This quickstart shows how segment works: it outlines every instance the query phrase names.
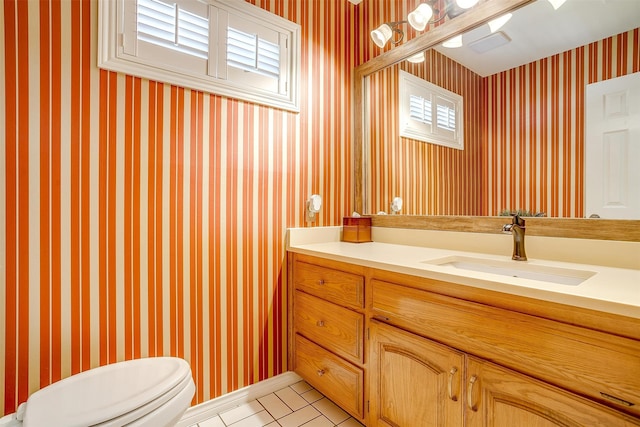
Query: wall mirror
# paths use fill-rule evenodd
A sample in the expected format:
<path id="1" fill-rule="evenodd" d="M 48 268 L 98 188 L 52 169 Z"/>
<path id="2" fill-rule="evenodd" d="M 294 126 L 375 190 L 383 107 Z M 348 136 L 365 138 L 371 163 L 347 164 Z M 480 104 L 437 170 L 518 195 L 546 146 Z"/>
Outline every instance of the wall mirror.
<path id="1" fill-rule="evenodd" d="M 484 23 L 507 12 L 526 13 L 529 20 L 535 19 L 534 8 L 547 0 L 497 0 L 481 4 L 464 14 L 376 57 L 355 70 L 354 105 L 354 129 L 356 186 L 355 191 L 356 211 L 371 214 L 388 210 L 393 197 L 402 196 L 405 202 L 402 215 L 453 215 L 494 216 L 505 210 L 528 210 L 532 213 L 543 212 L 550 217 L 581 218 L 588 216 L 584 208 L 583 144 L 584 116 L 575 112 L 585 101 L 575 87 L 591 79 L 597 81 L 608 76 L 594 78 L 589 73 L 616 75 L 615 67 L 630 67 L 628 61 L 638 61 L 625 52 L 635 41 L 622 37 L 600 47 L 607 54 L 614 49 L 618 54 L 614 64 L 592 65 L 580 62 L 592 55 L 602 63 L 602 52 L 590 53 L 589 46 L 581 47 L 577 54 L 572 46 L 558 46 L 553 54 L 540 54 L 536 49 L 525 49 L 533 57 L 516 60 L 525 62 L 510 64 L 509 44 L 503 47 L 507 52 L 500 57 L 500 48 L 482 54 L 470 52 L 481 60 L 473 64 L 438 46 L 456 34 L 475 40 L 483 39 Z M 393 104 L 397 98 L 394 87 L 400 69 L 440 85 L 454 87 L 465 96 L 465 151 L 460 151 L 402 139 L 397 136 L 398 119 Z M 594 1 L 594 6 L 604 8 L 598 16 L 610 16 L 621 25 L 607 34 L 590 35 L 598 40 L 633 29 L 640 19 L 618 11 L 608 2 Z M 427 54 L 425 64 L 411 64 L 404 59 L 423 51 Z M 549 95 L 559 82 L 576 81 L 560 89 L 567 93 Z M 634 13 L 640 13 L 636 1 L 615 0 L 633 9 Z M 596 21 L 579 30 L 585 32 L 598 32 Z M 516 126 L 516 122 L 541 124 L 539 128 Z M 495 65 L 511 71 L 496 71 L 487 65 Z M 578 31 L 568 24 L 561 31 Z M 566 55 L 549 59 L 554 54 L 569 51 Z M 561 7 L 570 7 L 573 0 L 569 0 Z M 510 31 L 506 29 L 502 35 L 510 38 Z M 518 65 L 534 63 L 524 69 Z"/>

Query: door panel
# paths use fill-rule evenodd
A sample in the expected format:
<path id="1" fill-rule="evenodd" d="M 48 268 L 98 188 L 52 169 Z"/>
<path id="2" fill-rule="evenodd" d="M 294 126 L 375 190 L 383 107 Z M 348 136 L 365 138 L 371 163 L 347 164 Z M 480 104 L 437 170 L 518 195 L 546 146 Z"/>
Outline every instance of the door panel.
<path id="1" fill-rule="evenodd" d="M 578 396 L 536 380 L 470 356 L 468 356 L 465 398 L 466 414 L 466 426 L 471 427 L 511 427 L 515 426 L 542 427 L 617 426 L 626 427 L 639 425 L 640 421 Z"/>
<path id="2" fill-rule="evenodd" d="M 374 426 L 412 427 L 462 426 L 462 400 L 461 396 L 464 358 L 463 354 L 449 348 L 402 330 L 374 321 L 371 325 L 372 354 L 371 363 L 372 380 L 370 395 L 370 424 Z"/>
<path id="3" fill-rule="evenodd" d="M 588 85 L 586 91 L 586 125 L 585 142 L 586 146 L 585 177 L 585 190 L 586 216 L 597 215 L 602 218 L 633 219 L 640 219 L 640 142 L 640 73 L 634 73 L 622 77 L 611 79 Z"/>

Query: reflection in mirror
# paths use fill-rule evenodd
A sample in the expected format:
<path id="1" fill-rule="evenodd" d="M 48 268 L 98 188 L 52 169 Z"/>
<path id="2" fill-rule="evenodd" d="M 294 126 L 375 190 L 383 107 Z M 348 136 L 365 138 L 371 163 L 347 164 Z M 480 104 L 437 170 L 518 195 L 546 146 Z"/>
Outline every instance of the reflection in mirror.
<path id="1" fill-rule="evenodd" d="M 584 209 L 585 157 L 585 89 L 588 84 L 640 71 L 640 28 L 621 30 L 587 45 L 572 48 L 507 70 L 484 76 L 432 49 L 426 52 L 426 62 L 413 65 L 405 61 L 370 75 L 366 82 L 367 99 L 365 106 L 364 211 L 370 213 L 388 209 L 394 195 L 404 199 L 403 213 L 414 215 L 497 215 L 506 210 L 526 210 L 534 213 L 543 212 L 552 217 L 585 217 L 593 214 Z M 465 150 L 462 151 L 399 137 L 397 82 L 400 70 L 404 70 L 464 97 L 464 120 Z M 510 25 L 522 26 L 517 14 L 526 14 L 529 7 L 546 4 L 548 0 L 541 0 L 513 13 L 514 17 L 500 30 L 509 36 L 514 30 Z M 628 6 L 640 3 L 626 0 L 614 0 L 607 3 L 626 2 Z M 593 32 L 588 28 L 570 28 L 571 31 Z M 568 0 L 562 8 L 581 1 Z M 634 8 L 640 14 L 640 5 Z"/>
<path id="2" fill-rule="evenodd" d="M 366 180 L 369 184 L 368 201 L 371 213 L 386 209 L 394 196 L 399 195 L 405 202 L 404 213 L 414 215 L 483 215 L 481 193 L 481 166 L 477 160 L 482 156 L 481 145 L 480 123 L 482 118 L 481 102 L 481 78 L 453 61 L 433 50 L 426 51 L 426 60 L 420 64 L 411 64 L 406 61 L 371 75 L 367 80 L 368 101 L 365 105 L 365 117 L 369 117 L 367 130 L 368 140 L 368 161 L 365 168 Z M 401 69 L 464 97 L 464 151 L 399 136 L 399 101 L 398 84 Z"/>

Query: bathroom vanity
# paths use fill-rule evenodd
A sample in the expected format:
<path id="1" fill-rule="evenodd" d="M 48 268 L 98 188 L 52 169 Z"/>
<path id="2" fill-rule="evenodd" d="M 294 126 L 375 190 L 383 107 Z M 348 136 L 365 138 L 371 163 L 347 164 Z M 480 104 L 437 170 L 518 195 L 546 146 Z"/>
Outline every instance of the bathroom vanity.
<path id="1" fill-rule="evenodd" d="M 640 309 L 638 283 L 640 270 L 540 261 L 522 263 L 526 267 L 564 275 L 585 273 L 579 284 L 562 284 L 471 270 L 443 262 L 452 259 L 474 260 L 500 266 L 500 256 L 375 242 L 359 244 L 331 241 L 322 243 L 290 244 L 288 250 L 289 314 L 289 367 L 352 415 L 368 426 L 403 426 L 440 425 L 444 426 L 585 425 L 627 426 L 640 424 Z"/>

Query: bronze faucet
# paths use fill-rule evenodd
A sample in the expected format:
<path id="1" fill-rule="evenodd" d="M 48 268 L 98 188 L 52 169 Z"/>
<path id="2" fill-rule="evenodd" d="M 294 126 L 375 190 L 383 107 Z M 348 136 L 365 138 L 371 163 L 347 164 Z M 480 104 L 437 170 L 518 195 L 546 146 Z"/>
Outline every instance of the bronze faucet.
<path id="1" fill-rule="evenodd" d="M 524 241 L 525 235 L 525 220 L 518 215 L 514 215 L 511 224 L 505 224 L 502 229 L 502 231 L 507 233 L 510 232 L 513 234 L 514 242 L 514 247 L 513 252 L 512 259 L 518 261 L 526 261 L 527 259 L 525 251 Z"/>

